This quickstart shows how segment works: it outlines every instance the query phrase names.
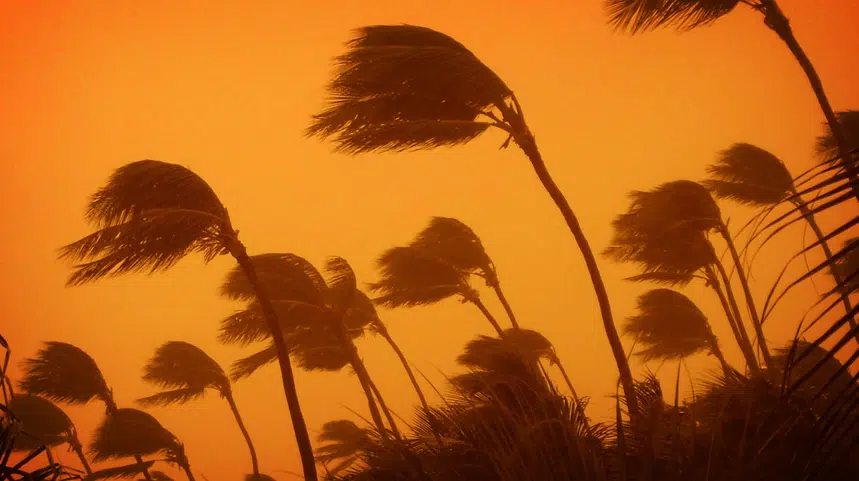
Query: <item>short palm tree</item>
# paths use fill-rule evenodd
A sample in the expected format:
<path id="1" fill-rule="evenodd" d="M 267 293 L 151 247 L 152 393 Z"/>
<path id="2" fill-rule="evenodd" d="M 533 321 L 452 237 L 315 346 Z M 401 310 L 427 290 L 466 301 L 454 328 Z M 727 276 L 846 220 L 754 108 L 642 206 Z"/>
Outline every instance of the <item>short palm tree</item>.
<path id="1" fill-rule="evenodd" d="M 36 395 L 18 393 L 11 398 L 7 406 L 17 419 L 21 421 L 24 430 L 28 436 L 19 436 L 15 438 L 14 449 L 30 451 L 43 445 L 51 447 L 67 443 L 77 455 L 87 475 L 93 473 L 84 452 L 75 427 L 71 420 L 63 410 L 50 401 Z"/>
<path id="2" fill-rule="evenodd" d="M 317 460 L 325 465 L 329 475 L 334 476 L 359 461 L 362 452 L 373 444 L 371 435 L 369 431 L 359 427 L 351 421 L 345 420 L 328 421 L 322 426 L 322 430 L 317 438 L 320 443 L 324 443 L 316 451 Z M 334 461 L 340 461 L 330 469 L 326 465 Z"/>
<path id="3" fill-rule="evenodd" d="M 759 147 L 746 143 L 736 143 L 720 153 L 718 161 L 708 167 L 709 179 L 704 183 L 716 197 L 734 200 L 744 205 L 759 208 L 772 208 L 786 201 L 791 203 L 797 209 L 814 232 L 827 259 L 832 263 L 834 257 L 825 235 L 817 222 L 812 210 L 796 189 L 793 179 L 783 162 L 773 154 Z M 842 290 L 841 300 L 852 327 L 856 329 L 856 321 L 850 314 L 853 310 L 852 304 L 846 291 Z M 830 271 L 838 286 L 844 285 L 844 278 L 832 264 Z"/>
<path id="4" fill-rule="evenodd" d="M 75 405 L 84 405 L 96 399 L 105 404 L 108 417 L 115 415 L 118 411 L 112 392 L 94 359 L 81 349 L 68 343 L 52 341 L 46 343 L 44 348 L 38 351 L 36 357 L 24 359 L 24 375 L 20 383 L 21 389 L 26 392 L 52 401 Z M 142 472 L 147 480 L 151 481 L 151 477 L 141 456 L 135 455 L 138 468 L 136 472 Z"/>
<path id="5" fill-rule="evenodd" d="M 164 454 L 166 462 L 179 466 L 185 473 L 189 481 L 194 481 L 194 477 L 182 443 L 150 414 L 136 409 L 122 408 L 113 415 L 106 417 L 96 430 L 90 448 L 94 461 L 98 462 L 118 459 L 134 456 Z"/>
<path id="6" fill-rule="evenodd" d="M 232 255 L 249 280 L 273 338 L 282 374 L 282 380 L 306 480 L 316 481 L 316 473 L 311 444 L 299 403 L 286 345 L 278 326 L 277 317 L 269 301 L 260 290 L 258 278 L 245 247 L 239 240 L 226 209 L 213 190 L 202 178 L 183 166 L 155 160 L 143 160 L 128 164 L 116 170 L 105 185 L 92 196 L 85 217 L 97 231 L 61 249 L 60 257 L 79 262 L 69 280 L 69 285 L 78 285 L 99 280 L 106 277 L 135 272 L 154 272 L 166 270 L 191 253 L 201 253 L 207 262 L 222 254 Z"/>
<path id="7" fill-rule="evenodd" d="M 633 34 L 666 26 L 674 26 L 681 30 L 689 30 L 710 24 L 733 11 L 739 4 L 744 4 L 762 15 L 765 25 L 775 32 L 787 46 L 806 75 L 832 133 L 833 144 L 836 146 L 841 164 L 854 183 L 852 187 L 854 197 L 859 201 L 859 173 L 854 156 L 850 154 L 849 144 L 825 92 L 822 82 L 813 65 L 796 38 L 788 20 L 776 0 L 604 0 L 609 16 L 609 23 L 619 30 L 629 31 Z"/>
<path id="8" fill-rule="evenodd" d="M 228 404 L 248 447 L 251 458 L 253 474 L 259 475 L 259 468 L 257 455 L 249 433 L 243 422 L 234 398 L 229 378 L 218 363 L 197 346 L 182 341 L 171 341 L 160 346 L 144 368 L 143 380 L 157 385 L 165 390 L 137 401 L 143 406 L 164 406 L 174 404 L 183 404 L 189 401 L 203 397 L 208 389 L 216 390 Z"/>
<path id="9" fill-rule="evenodd" d="M 548 171 L 516 96 L 498 76 L 463 45 L 447 35 L 428 28 L 409 25 L 376 25 L 361 28 L 347 45 L 348 51 L 336 59 L 338 71 L 328 86 L 330 100 L 327 108 L 315 117 L 306 134 L 323 138 L 333 137 L 339 151 L 355 154 L 368 152 L 417 150 L 466 144 L 494 126 L 507 136 L 506 147 L 511 140 L 520 147 L 529 160 L 538 178 L 560 211 L 582 254 L 599 304 L 605 331 L 617 365 L 624 390 L 631 405 L 636 405 L 632 376 L 612 315 L 609 299 L 593 252 L 571 207 Z"/>
<path id="10" fill-rule="evenodd" d="M 629 279 L 637 281 L 652 281 L 671 286 L 684 286 L 696 279 L 701 279 L 716 292 L 738 344 L 745 358 L 748 368 L 754 373 L 760 373 L 757 359 L 742 320 L 742 316 L 730 285 L 729 277 L 706 234 L 716 222 L 721 223 L 718 207 L 703 187 L 696 183 L 684 182 L 665 184 L 651 192 L 633 192 L 631 205 L 627 213 L 622 214 L 613 221 L 614 235 L 610 245 L 603 254 L 618 262 L 631 262 L 641 265 L 643 273 Z"/>
<path id="11" fill-rule="evenodd" d="M 638 312 L 629 318 L 624 328 L 624 332 L 634 338 L 642 348 L 636 353 L 646 361 L 653 360 L 681 360 L 698 352 L 707 351 L 716 357 L 727 376 L 733 371 L 725 359 L 704 313 L 686 296 L 674 290 L 661 288 L 648 291 L 639 297 L 637 303 Z"/>

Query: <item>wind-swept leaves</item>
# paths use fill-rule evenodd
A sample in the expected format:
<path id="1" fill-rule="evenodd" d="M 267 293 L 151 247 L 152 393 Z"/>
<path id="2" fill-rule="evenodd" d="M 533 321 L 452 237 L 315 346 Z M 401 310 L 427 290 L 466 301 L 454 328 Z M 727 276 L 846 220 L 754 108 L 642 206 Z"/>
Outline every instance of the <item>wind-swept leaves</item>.
<path id="1" fill-rule="evenodd" d="M 703 183 L 716 197 L 734 200 L 743 204 L 758 207 L 778 204 L 790 196 L 794 189 L 792 176 L 780 159 L 771 153 L 759 147 L 746 143 L 736 143 L 720 153 L 719 160 L 707 168 L 710 178 Z"/>
<path id="2" fill-rule="evenodd" d="M 508 329 L 504 331 L 504 337 L 500 338 L 481 335 L 467 343 L 463 353 L 457 357 L 457 363 L 471 368 L 489 371 L 499 371 L 499 361 L 503 363 L 509 356 L 518 356 L 526 362 L 535 364 L 541 358 L 545 358 L 553 362 L 557 360 L 551 343 L 541 334 L 535 331 L 527 329 Z"/>
<path id="3" fill-rule="evenodd" d="M 343 470 L 356 462 L 359 458 L 361 452 L 371 446 L 372 440 L 367 430 L 359 427 L 351 421 L 345 420 L 328 421 L 323 425 L 320 433 L 317 438 L 320 443 L 325 443 L 316 449 L 316 459 L 325 464 L 340 460 L 340 462 L 328 470 L 333 474 Z"/>
<path id="4" fill-rule="evenodd" d="M 178 341 L 172 341 L 164 344 L 157 349 L 155 355 L 145 366 L 143 380 L 169 390 L 137 400 L 142 406 L 159 405 L 166 405 L 174 403 L 183 403 L 203 396 L 208 388 L 215 389 L 225 395 L 230 389 L 230 383 L 226 374 L 217 362 L 199 348 L 189 343 Z"/>
<path id="5" fill-rule="evenodd" d="M 45 347 L 40 350 L 35 357 L 24 360 L 24 376 L 20 383 L 21 388 L 25 391 L 53 401 L 78 405 L 85 404 L 95 399 L 100 399 L 106 402 L 111 398 L 110 391 L 102 374 L 95 361 L 85 352 L 79 348 L 67 343 L 54 341 L 45 343 Z"/>
<path id="6" fill-rule="evenodd" d="M 609 23 L 618 30 L 624 30 L 633 34 L 666 26 L 672 26 L 683 31 L 710 24 L 731 12 L 742 0 L 604 0 L 605 6 L 609 16 Z"/>
<path id="7" fill-rule="evenodd" d="M 458 270 L 469 272 L 479 271 L 489 277 L 493 274 L 492 262 L 485 250 L 481 241 L 471 228 L 455 218 L 441 217 L 436 216 L 432 218 L 428 226 L 418 233 L 411 245 L 430 255 L 448 263 Z"/>
<path id="8" fill-rule="evenodd" d="M 168 431 L 153 417 L 147 413 L 136 409 L 122 408 L 115 413 L 106 417 L 95 433 L 91 446 L 91 451 L 96 462 L 140 455 L 149 455 L 161 452 L 169 453 L 179 451 L 178 441 L 173 434 Z"/>
<path id="9" fill-rule="evenodd" d="M 853 293 L 859 291 L 859 238 L 851 238 L 846 241 L 840 252 L 841 256 L 833 260 L 831 265 L 832 271 L 836 273 L 843 283 L 843 290 L 848 293 Z"/>
<path id="10" fill-rule="evenodd" d="M 847 110 L 836 113 L 837 120 L 844 135 L 847 145 L 848 150 L 859 149 L 859 110 Z M 816 143 L 815 150 L 821 162 L 830 163 L 836 163 L 841 161 L 837 144 L 830 125 L 824 123 L 825 133 L 818 137 Z"/>
<path id="11" fill-rule="evenodd" d="M 155 461 L 146 461 L 144 462 L 107 468 L 96 471 L 85 477 L 83 481 L 95 481 L 105 479 L 130 479 L 140 474 L 145 470 L 150 468 L 154 465 Z M 163 481 L 165 478 L 156 477 L 156 473 L 162 473 L 159 471 L 153 471 L 149 473 L 154 481 Z M 165 479 L 172 481 L 169 477 Z"/>
<path id="12" fill-rule="evenodd" d="M 381 280 L 370 285 L 371 289 L 380 295 L 374 301 L 379 305 L 387 307 L 408 307 L 432 304 L 461 293 L 467 282 L 468 274 L 458 270 L 441 260 L 413 246 L 397 247 L 387 250 L 376 262 L 381 272 Z"/>
<path id="13" fill-rule="evenodd" d="M 18 393 L 12 397 L 7 407 L 10 411 L 22 424 L 22 428 L 26 435 L 18 435 L 14 440 L 14 450 L 30 450 L 37 449 L 43 445 L 48 446 L 55 446 L 72 440 L 74 429 L 72 422 L 63 410 L 48 400 L 32 394 Z"/>

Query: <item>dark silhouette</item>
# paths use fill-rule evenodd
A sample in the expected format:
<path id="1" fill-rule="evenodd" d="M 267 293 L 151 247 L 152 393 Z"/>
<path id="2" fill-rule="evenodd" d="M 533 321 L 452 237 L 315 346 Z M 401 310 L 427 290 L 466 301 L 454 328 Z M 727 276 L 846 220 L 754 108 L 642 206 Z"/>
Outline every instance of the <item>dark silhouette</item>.
<path id="1" fill-rule="evenodd" d="M 14 450 L 23 450 L 30 451 L 38 449 L 42 446 L 52 447 L 67 443 L 78 457 L 87 476 L 93 472 L 85 455 L 74 424 L 64 411 L 49 400 L 30 394 L 16 394 L 8 401 L 8 409 L 20 420 L 27 430 L 27 435 L 16 437 L 13 444 Z"/>

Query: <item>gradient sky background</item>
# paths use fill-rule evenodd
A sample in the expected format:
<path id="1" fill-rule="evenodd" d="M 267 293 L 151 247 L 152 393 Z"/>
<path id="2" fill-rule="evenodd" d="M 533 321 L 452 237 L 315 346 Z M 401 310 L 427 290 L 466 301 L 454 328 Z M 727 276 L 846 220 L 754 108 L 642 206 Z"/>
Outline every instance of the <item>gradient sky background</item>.
<path id="1" fill-rule="evenodd" d="M 0 158 L 4 163 L 0 233 L 0 331 L 11 343 L 15 366 L 47 340 L 71 342 L 95 357 L 122 407 L 154 391 L 139 379 L 143 364 L 163 341 L 186 340 L 203 348 L 224 366 L 253 351 L 217 344 L 218 322 L 238 306 L 217 297 L 218 286 L 233 261 L 223 256 L 207 266 L 192 257 L 164 275 L 128 276 L 74 289 L 63 288 L 69 267 L 55 260 L 57 248 L 88 233 L 82 214 L 86 201 L 116 167 L 145 157 L 180 163 L 200 174 L 220 195 L 251 253 L 294 252 L 320 266 L 329 254 L 347 258 L 365 283 L 375 279 L 374 260 L 384 249 L 407 242 L 434 215 L 458 217 L 477 231 L 496 263 L 507 294 L 523 325 L 539 330 L 553 341 L 580 393 L 592 396 L 591 415 L 600 420 L 610 413 L 616 372 L 583 262 L 563 221 L 518 148 L 498 151 L 505 137 L 494 131 L 465 147 L 410 154 L 349 156 L 330 154 L 332 145 L 301 137 L 311 114 L 321 108 L 331 63 L 354 28 L 367 24 L 410 23 L 434 28 L 456 37 L 499 74 L 518 95 L 550 169 L 576 211 L 595 251 L 609 243 L 611 218 L 627 208 L 626 192 L 681 178 L 700 179 L 718 151 L 743 140 L 776 152 L 796 174 L 812 165 L 812 146 L 823 119 L 806 80 L 785 46 L 745 7 L 711 27 L 683 34 L 665 30 L 634 37 L 611 32 L 599 1 L 416 0 L 391 2 L 361 0 L 301 2 L 150 1 L 0 2 Z M 858 2 L 847 0 L 784 0 L 783 7 L 823 79 L 835 109 L 859 108 Z M 442 388 L 442 373 L 455 373 L 454 357 L 471 337 L 492 331 L 475 308 L 452 301 L 431 307 L 381 313 L 412 363 Z M 234 479 L 251 470 L 247 452 L 226 404 L 213 394 L 202 402 L 149 411 L 186 443 L 193 469 L 212 480 Z M 259 451 L 262 470 L 284 480 L 300 468 L 276 366 L 236 385 L 236 397 Z M 315 430 L 328 421 L 367 413 L 358 382 L 352 375 L 298 373 L 297 384 L 308 425 Z M 358 345 L 372 375 L 394 410 L 407 417 L 416 399 L 397 360 L 381 339 L 366 339 Z M 636 297 L 648 287 L 621 281 L 635 271 L 600 260 L 617 319 L 632 315 Z M 772 343 L 784 343 L 816 293 L 811 284 L 787 300 L 766 330 Z M 762 299 L 782 261 L 802 244 L 797 231 L 784 236 L 763 255 L 755 271 L 755 294 Z M 710 315 L 730 360 L 741 359 L 709 291 L 699 284 L 684 291 Z M 87 439 L 104 412 L 101 405 L 67 409 Z M 674 363 L 662 369 L 666 395 L 673 396 Z M 689 363 L 701 373 L 718 365 L 702 355 Z M 744 222 L 746 213 L 724 206 L 734 225 Z M 485 296 L 500 318 L 501 307 Z M 60 458 L 77 465 L 65 451 Z"/>

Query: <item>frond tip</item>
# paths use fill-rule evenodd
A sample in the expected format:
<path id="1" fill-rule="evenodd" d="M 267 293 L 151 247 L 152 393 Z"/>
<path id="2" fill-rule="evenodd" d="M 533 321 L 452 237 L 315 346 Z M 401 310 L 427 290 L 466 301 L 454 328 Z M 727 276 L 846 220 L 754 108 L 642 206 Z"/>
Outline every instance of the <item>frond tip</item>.
<path id="1" fill-rule="evenodd" d="M 608 23 L 618 30 L 622 30 L 634 34 L 663 27 L 672 26 L 680 30 L 689 30 L 702 26 L 709 25 L 730 12 L 739 4 L 741 0 L 605 0 L 605 8 L 608 14 Z"/>

